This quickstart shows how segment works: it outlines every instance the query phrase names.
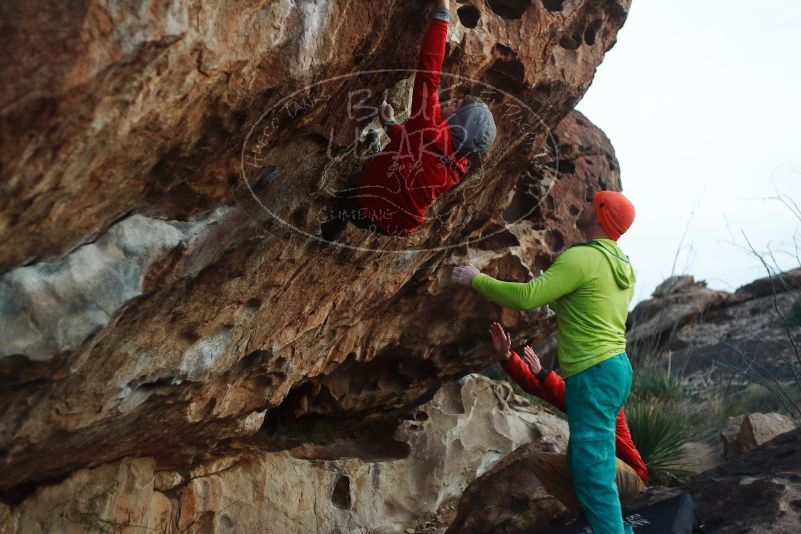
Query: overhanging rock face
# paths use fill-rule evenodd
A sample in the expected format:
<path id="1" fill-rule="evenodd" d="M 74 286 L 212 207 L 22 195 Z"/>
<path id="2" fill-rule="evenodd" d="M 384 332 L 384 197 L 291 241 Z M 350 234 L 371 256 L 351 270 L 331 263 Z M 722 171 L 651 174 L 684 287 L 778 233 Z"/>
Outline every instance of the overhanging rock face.
<path id="1" fill-rule="evenodd" d="M 432 221 L 406 240 L 372 237 L 350 228 L 341 247 L 322 247 L 310 236 L 331 191 L 363 163 L 352 148 L 372 117 L 362 109 L 378 103 L 384 90 L 400 112 L 408 102 L 408 81 L 430 13 L 429 2 L 399 0 L 365 5 L 348 1 L 211 3 L 176 0 L 122 7 L 87 1 L 58 7 L 42 1 L 2 6 L 8 52 L 0 68 L 6 83 L 0 90 L 0 329 L 0 489 L 5 498 L 18 501 L 39 485 L 119 458 L 150 456 L 162 466 L 177 467 L 251 437 L 267 421 L 305 416 L 352 418 L 422 402 L 443 382 L 483 367 L 490 359 L 484 343 L 487 321 L 497 318 L 529 338 L 543 337 L 554 328 L 544 311 L 521 314 L 506 312 L 446 283 L 451 266 L 469 261 L 495 275 L 523 280 L 547 265 L 578 236 L 573 225 L 582 204 L 599 188 L 620 189 L 618 169 L 609 140 L 573 109 L 625 19 L 629 1 L 469 2 L 453 6 L 444 91 L 481 93 L 492 106 L 500 127 L 496 145 L 459 186 L 437 202 Z"/>
<path id="2" fill-rule="evenodd" d="M 13 508 L 0 505 L 0 532 L 41 533 L 146 528 L 156 532 L 264 532 L 287 533 L 325 532 L 402 532 L 441 512 L 452 510 L 467 484 L 516 447 L 534 440 L 555 447 L 566 447 L 567 422 L 513 394 L 509 385 L 475 374 L 441 386 L 430 401 L 418 407 L 391 432 L 369 435 L 361 432 L 320 443 L 307 443 L 272 452 L 250 447 L 175 470 L 161 470 L 152 457 L 128 458 L 71 473 L 64 481 L 47 486 Z M 305 440 L 315 437 L 307 429 Z"/>

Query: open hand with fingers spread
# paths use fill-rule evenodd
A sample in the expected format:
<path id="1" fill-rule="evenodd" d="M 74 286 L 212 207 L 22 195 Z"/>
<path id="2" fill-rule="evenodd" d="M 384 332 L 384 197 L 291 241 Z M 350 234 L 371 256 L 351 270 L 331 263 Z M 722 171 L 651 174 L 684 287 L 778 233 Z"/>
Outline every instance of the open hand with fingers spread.
<path id="1" fill-rule="evenodd" d="M 524 352 L 523 359 L 533 374 L 535 375 L 539 374 L 542 369 L 542 365 L 538 356 L 529 346 L 524 346 Z"/>
<path id="2" fill-rule="evenodd" d="M 490 333 L 492 338 L 493 348 L 500 361 L 506 361 L 511 355 L 511 338 L 510 334 L 504 332 L 503 328 L 498 322 L 492 322 L 490 329 Z"/>

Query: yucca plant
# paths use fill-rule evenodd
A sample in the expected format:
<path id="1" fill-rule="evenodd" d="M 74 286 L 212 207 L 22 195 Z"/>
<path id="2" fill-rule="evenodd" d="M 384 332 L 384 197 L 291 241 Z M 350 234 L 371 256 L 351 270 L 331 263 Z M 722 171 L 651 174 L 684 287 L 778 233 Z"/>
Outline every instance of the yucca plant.
<path id="1" fill-rule="evenodd" d="M 650 481 L 660 483 L 669 475 L 680 477 L 687 476 L 689 472 L 683 465 L 683 446 L 685 442 L 687 418 L 682 405 L 650 398 L 651 399 L 633 399 L 626 408 L 626 414 L 633 441 L 648 468 Z"/>
<path id="2" fill-rule="evenodd" d="M 680 379 L 675 376 L 655 368 L 638 370 L 634 375 L 634 382 L 632 388 L 631 395 L 632 399 L 648 400 L 650 399 L 670 403 L 680 403 L 686 400 L 688 393 Z"/>

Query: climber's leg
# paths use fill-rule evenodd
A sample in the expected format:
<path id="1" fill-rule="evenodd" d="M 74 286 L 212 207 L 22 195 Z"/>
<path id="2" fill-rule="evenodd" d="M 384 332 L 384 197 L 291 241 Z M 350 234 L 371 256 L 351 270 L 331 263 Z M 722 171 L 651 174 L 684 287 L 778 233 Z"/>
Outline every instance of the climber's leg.
<path id="1" fill-rule="evenodd" d="M 565 379 L 565 396 L 570 433 L 567 455 L 568 465 L 576 494 L 583 513 L 595 534 L 621 534 L 632 531 L 630 525 L 625 530 L 616 482 L 615 425 L 617 413 L 627 398 L 631 387 L 632 371 L 626 353 L 621 353 Z"/>
<path id="2" fill-rule="evenodd" d="M 534 454 L 532 458 L 532 469 L 536 477 L 550 494 L 558 500 L 572 513 L 578 513 L 580 509 L 580 504 L 575 494 L 567 463 L 566 454 L 556 453 L 539 452 Z"/>
<path id="3" fill-rule="evenodd" d="M 566 455 L 561 453 L 537 452 L 532 457 L 532 469 L 535 475 L 549 493 L 562 503 L 570 511 L 577 514 L 580 510 L 580 504 L 576 495 L 570 475 Z M 618 458 L 616 458 L 616 482 L 621 502 L 639 495 L 644 487 L 644 483 L 634 469 Z"/>
<path id="4" fill-rule="evenodd" d="M 325 241 L 330 242 L 337 241 L 345 231 L 348 222 L 347 218 L 343 217 L 342 215 L 345 211 L 342 204 L 336 199 L 333 207 L 331 216 L 320 225 L 320 235 Z"/>
<path id="5" fill-rule="evenodd" d="M 616 484 L 621 502 L 624 502 L 635 497 L 641 493 L 645 486 L 644 482 L 633 468 L 618 458 L 616 460 Z"/>
<path id="6" fill-rule="evenodd" d="M 323 239 L 330 242 L 338 240 L 344 232 L 349 221 L 359 227 L 363 227 L 359 215 L 361 210 L 358 205 L 357 196 L 358 180 L 362 172 L 358 172 L 349 176 L 343 188 L 334 195 L 334 199 L 329 218 L 320 224 L 320 234 Z"/>
<path id="7" fill-rule="evenodd" d="M 350 176 L 347 180 L 344 188 L 335 194 L 332 209 L 329 218 L 320 225 L 320 234 L 323 239 L 329 242 L 337 241 L 344 232 L 349 222 L 358 228 L 366 230 L 378 235 L 391 235 L 384 231 L 372 221 L 366 209 L 360 206 L 358 199 L 358 185 L 361 171 Z"/>

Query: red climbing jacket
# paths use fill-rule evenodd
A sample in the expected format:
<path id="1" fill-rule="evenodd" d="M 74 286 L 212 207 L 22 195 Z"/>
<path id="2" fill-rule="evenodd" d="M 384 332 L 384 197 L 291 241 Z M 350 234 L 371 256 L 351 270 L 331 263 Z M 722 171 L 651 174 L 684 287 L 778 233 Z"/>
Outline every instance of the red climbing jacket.
<path id="1" fill-rule="evenodd" d="M 408 235 L 424 222 L 424 213 L 434 200 L 457 184 L 465 174 L 468 164 L 467 158 L 454 152 L 451 139 L 451 131 L 441 115 L 438 91 L 441 70 L 445 54 L 448 23 L 438 19 L 433 19 L 424 37 L 413 89 L 411 116 L 403 125 L 395 124 L 388 127 L 388 133 L 391 140 L 384 150 L 373 158 L 359 181 L 357 196 L 370 221 L 388 235 Z"/>
<path id="2" fill-rule="evenodd" d="M 531 394 L 543 399 L 566 413 L 565 398 L 565 387 L 563 379 L 555 372 L 548 370 L 542 382 L 531 372 L 528 365 L 513 351 L 510 358 L 501 364 L 504 369 L 524 390 Z M 648 475 L 647 468 L 636 448 L 633 444 L 623 408 L 620 409 L 616 421 L 616 456 L 633 468 L 643 481 L 647 481 Z"/>

